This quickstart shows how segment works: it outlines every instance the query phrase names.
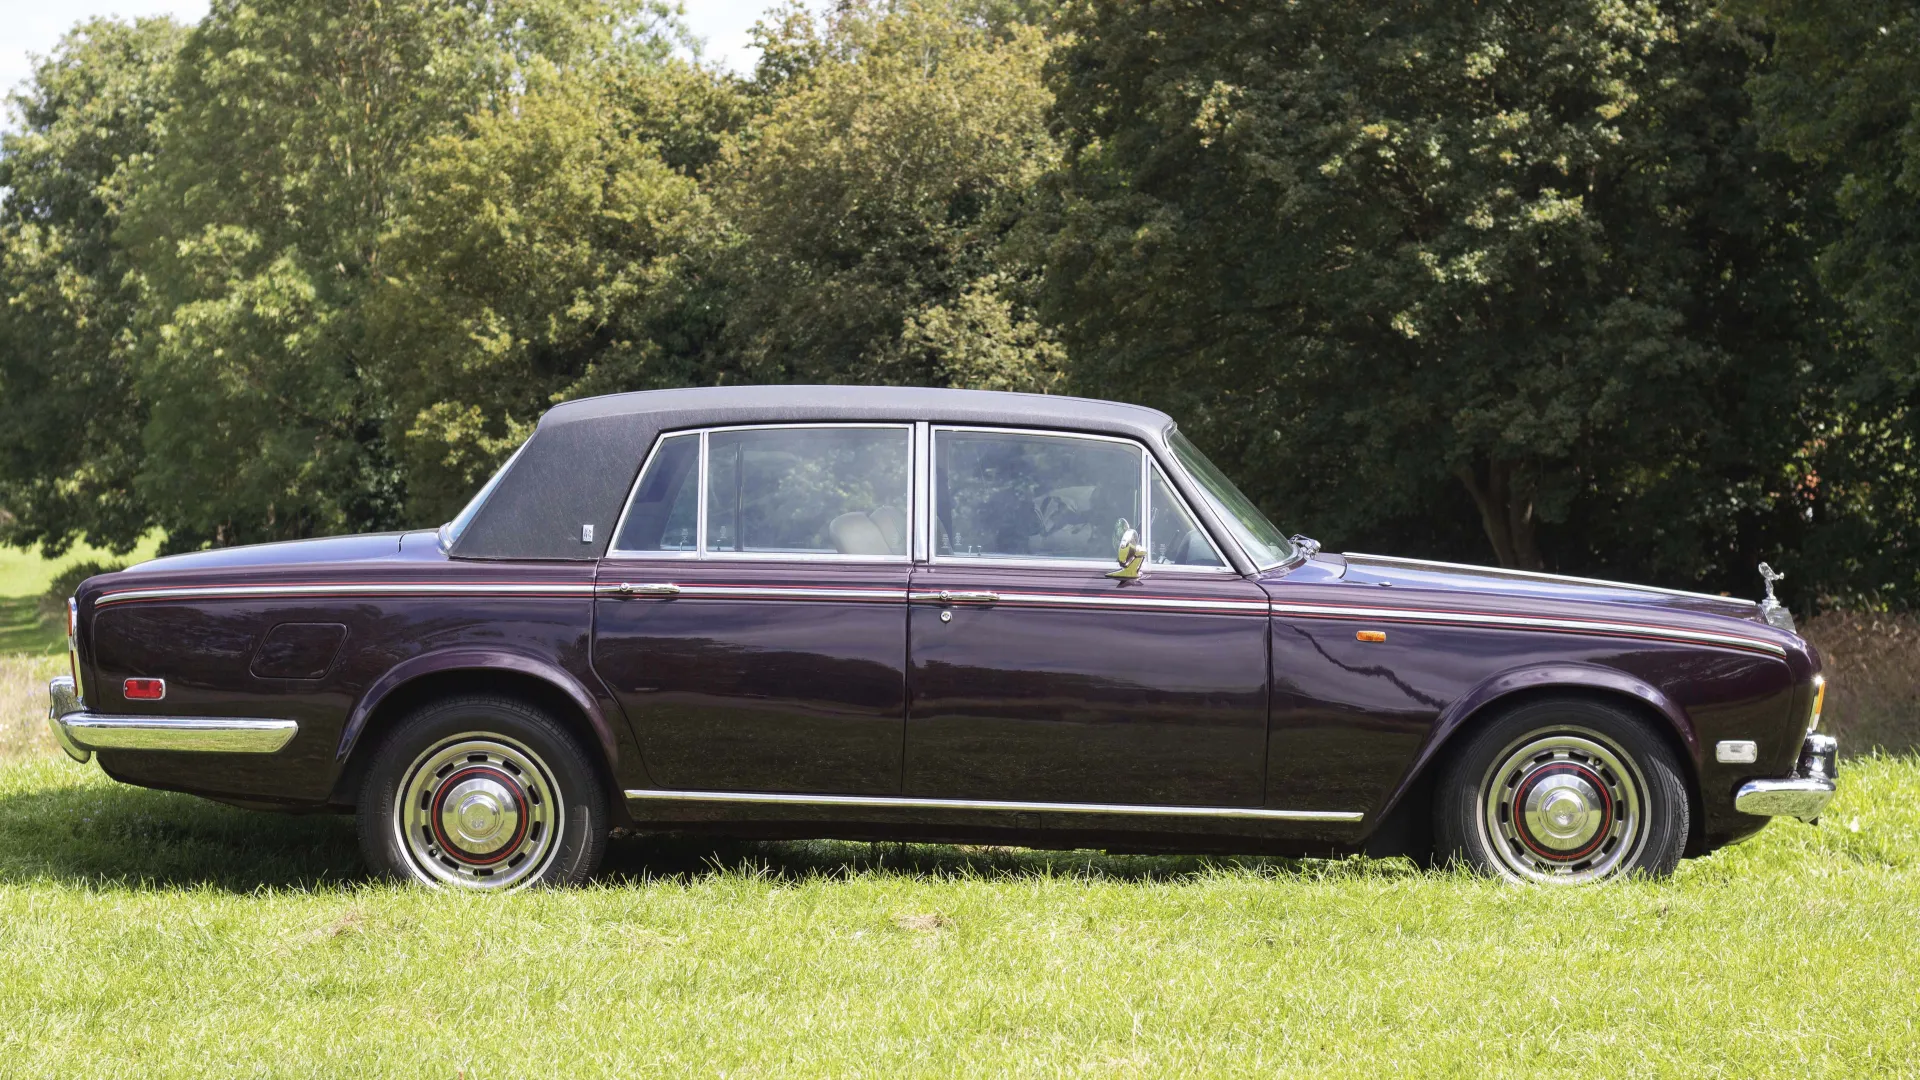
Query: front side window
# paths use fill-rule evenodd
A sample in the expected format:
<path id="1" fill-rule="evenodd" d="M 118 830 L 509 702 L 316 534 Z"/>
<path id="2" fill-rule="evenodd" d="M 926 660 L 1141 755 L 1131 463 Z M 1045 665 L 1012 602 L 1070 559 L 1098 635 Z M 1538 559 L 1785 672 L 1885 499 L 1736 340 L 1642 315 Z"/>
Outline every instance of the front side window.
<path id="1" fill-rule="evenodd" d="M 904 557 L 909 552 L 911 439 L 908 428 L 822 427 L 715 431 L 707 436 L 706 552 L 722 554 L 770 553 Z"/>
<path id="2" fill-rule="evenodd" d="M 1113 562 L 1118 537 L 1124 528 L 1140 526 L 1142 451 L 1133 444 L 1077 437 L 1005 432 L 939 429 L 934 432 L 934 539 L 936 555 L 943 558 L 1005 558 Z"/>
<path id="3" fill-rule="evenodd" d="M 1170 444 L 1176 457 L 1198 484 L 1211 508 L 1257 566 L 1264 570 L 1288 561 L 1293 556 L 1294 547 L 1286 537 L 1229 478 L 1178 431 L 1171 432 Z"/>

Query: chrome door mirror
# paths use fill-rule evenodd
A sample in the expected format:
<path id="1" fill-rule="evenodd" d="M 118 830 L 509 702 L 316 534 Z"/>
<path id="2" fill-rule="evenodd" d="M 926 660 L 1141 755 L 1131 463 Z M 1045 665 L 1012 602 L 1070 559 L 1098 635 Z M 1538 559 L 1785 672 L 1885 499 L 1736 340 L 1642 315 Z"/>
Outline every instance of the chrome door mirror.
<path id="1" fill-rule="evenodd" d="M 1147 552 L 1141 544 L 1138 533 L 1124 519 L 1120 519 L 1116 526 L 1119 535 L 1116 556 L 1120 568 L 1108 573 L 1106 577 L 1124 580 L 1136 579 L 1140 576 Z"/>

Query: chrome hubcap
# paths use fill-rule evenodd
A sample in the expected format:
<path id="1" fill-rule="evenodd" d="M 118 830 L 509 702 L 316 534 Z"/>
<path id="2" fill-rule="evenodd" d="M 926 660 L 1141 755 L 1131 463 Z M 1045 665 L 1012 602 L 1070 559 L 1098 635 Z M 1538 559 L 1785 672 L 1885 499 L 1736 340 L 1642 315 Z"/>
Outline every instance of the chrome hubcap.
<path id="1" fill-rule="evenodd" d="M 1530 736 L 1506 748 L 1487 775 L 1482 787 L 1486 838 L 1503 872 L 1523 880 L 1570 883 L 1597 880 L 1613 874 L 1636 855 L 1645 835 L 1644 783 L 1625 752 L 1603 736 L 1580 728 Z"/>
<path id="2" fill-rule="evenodd" d="M 490 890 L 509 889 L 535 878 L 557 852 L 557 830 L 564 811 L 550 771 L 532 750 L 498 736 L 476 731 L 445 740 L 421 754 L 406 773 L 395 809 L 395 829 L 419 877 L 429 883 Z"/>

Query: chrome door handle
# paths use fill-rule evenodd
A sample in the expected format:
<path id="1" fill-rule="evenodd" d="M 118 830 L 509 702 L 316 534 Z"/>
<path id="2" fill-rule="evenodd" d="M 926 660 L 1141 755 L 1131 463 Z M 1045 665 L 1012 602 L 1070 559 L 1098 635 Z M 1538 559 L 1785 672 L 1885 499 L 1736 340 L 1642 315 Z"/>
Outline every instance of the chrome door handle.
<path id="1" fill-rule="evenodd" d="M 681 591 L 680 585 L 666 583 L 647 583 L 637 584 L 621 582 L 614 590 L 621 595 L 670 596 L 678 595 Z"/>
<path id="2" fill-rule="evenodd" d="M 993 603 L 999 601 L 1000 597 L 997 593 L 987 592 L 969 592 L 963 591 L 953 592 L 942 590 L 939 594 L 939 600 L 943 603 Z"/>

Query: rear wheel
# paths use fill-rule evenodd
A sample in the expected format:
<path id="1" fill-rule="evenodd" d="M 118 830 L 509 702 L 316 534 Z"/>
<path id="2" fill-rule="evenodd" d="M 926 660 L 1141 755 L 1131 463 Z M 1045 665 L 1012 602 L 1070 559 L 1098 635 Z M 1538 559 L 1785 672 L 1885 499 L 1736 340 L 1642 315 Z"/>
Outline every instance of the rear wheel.
<path id="1" fill-rule="evenodd" d="M 1666 876 L 1676 867 L 1689 832 L 1689 805 L 1680 762 L 1664 740 L 1635 715 L 1605 702 L 1577 699 L 1546 699 L 1518 705 L 1469 738 L 1442 774 L 1435 795 L 1436 855 L 1511 880 L 1578 885 L 1628 875 Z"/>
<path id="2" fill-rule="evenodd" d="M 491 697 L 459 697 L 430 704 L 405 719 L 379 744 L 357 801 L 359 833 L 364 856 L 378 873 L 431 885 L 490 892 L 583 881 L 599 864 L 609 826 L 605 789 L 584 752 L 564 728 L 540 711 L 516 700 Z"/>

